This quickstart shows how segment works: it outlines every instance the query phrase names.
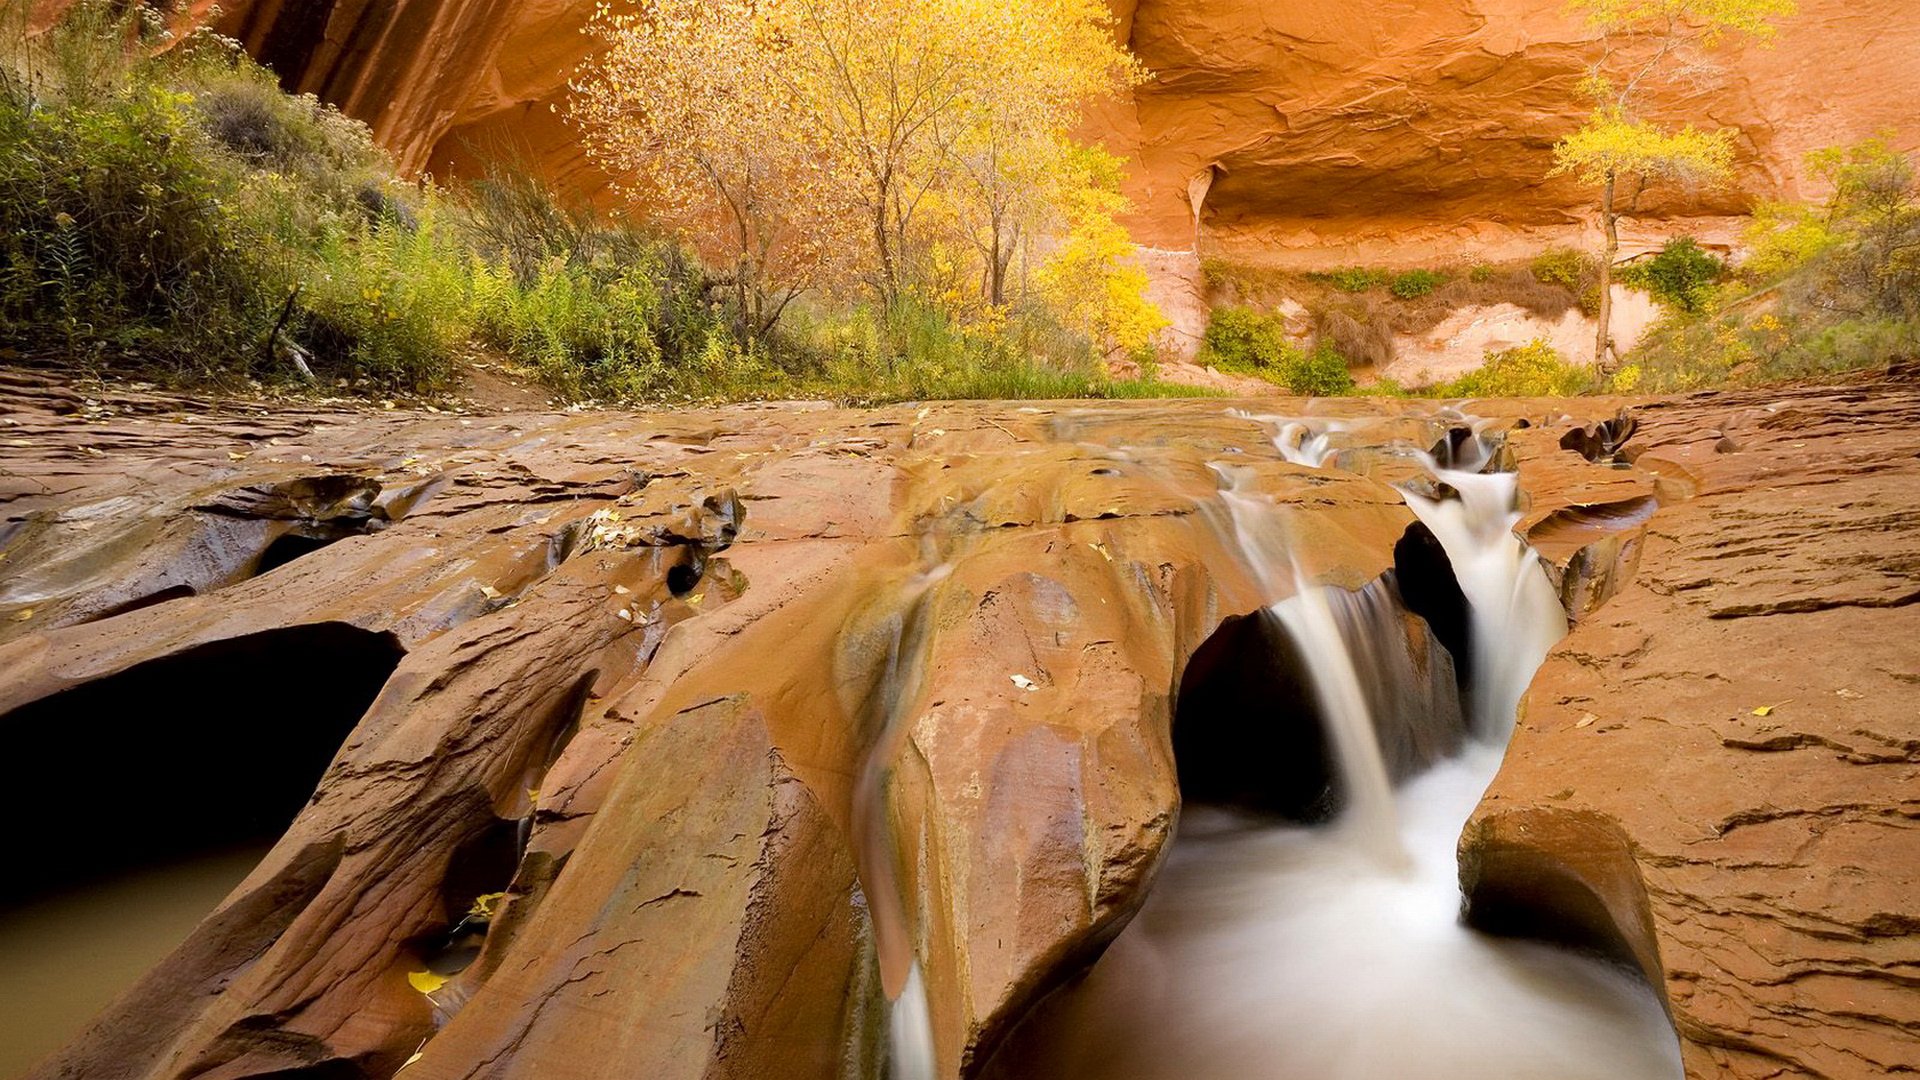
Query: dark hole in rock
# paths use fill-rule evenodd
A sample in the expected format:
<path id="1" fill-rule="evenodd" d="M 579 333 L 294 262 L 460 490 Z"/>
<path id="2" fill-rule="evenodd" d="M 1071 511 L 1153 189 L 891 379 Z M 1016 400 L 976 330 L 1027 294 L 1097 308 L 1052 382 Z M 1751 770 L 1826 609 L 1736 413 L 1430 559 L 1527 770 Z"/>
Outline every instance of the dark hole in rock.
<path id="1" fill-rule="evenodd" d="M 26 823 L 15 840 L 13 884 L 0 905 L 11 905 L 62 889 L 189 857 L 276 840 L 312 795 L 322 773 L 404 655 L 395 637 L 335 622 L 266 631 L 199 646 L 46 697 L 0 717 L 15 765 L 11 787 Z"/>
<path id="2" fill-rule="evenodd" d="M 1658 987 L 1662 977 L 1655 947 L 1649 903 L 1639 868 L 1617 826 L 1599 816 L 1574 812 L 1533 814 L 1519 830 L 1494 828 L 1488 823 L 1470 826 L 1462 844 L 1461 882 L 1465 900 L 1463 914 L 1466 924 L 1492 934 L 1551 942 L 1638 968 L 1650 985 Z"/>
<path id="3" fill-rule="evenodd" d="M 503 895 L 513 882 L 524 852 L 529 821 L 496 818 L 478 833 L 458 846 L 451 856 L 440 888 L 447 928 L 429 935 L 417 944 L 427 970 L 450 977 L 466 969 L 478 957 Z"/>
<path id="4" fill-rule="evenodd" d="M 195 589 L 189 585 L 182 584 L 164 588 L 148 594 L 140 596 L 105 609 L 90 617 L 87 621 L 97 621 L 159 605 L 166 602 L 196 595 Z"/>
<path id="5" fill-rule="evenodd" d="M 271 571 L 324 548 L 339 538 L 308 534 L 296 529 L 283 534 L 270 543 L 263 551 L 257 561 L 254 571 L 255 576 L 263 575 Z"/>
<path id="6" fill-rule="evenodd" d="M 1174 708 L 1173 743 L 1182 801 L 1230 805 L 1299 821 L 1319 821 L 1334 812 L 1332 758 L 1301 655 L 1280 625 L 1263 611 L 1244 616 L 1230 616 L 1194 653 L 1181 677 Z"/>
<path id="7" fill-rule="evenodd" d="M 1119 475 L 1119 471 L 1109 467 L 1099 467 L 1091 470 L 1091 475 L 1103 477 L 1115 476 Z"/>
<path id="8" fill-rule="evenodd" d="M 1443 547 L 1427 525 L 1417 521 L 1409 526 L 1395 545 L 1393 575 L 1394 585 L 1406 609 L 1424 619 L 1439 642 L 1450 653 L 1458 686 L 1463 693 L 1472 685 L 1470 608 Z"/>
<path id="9" fill-rule="evenodd" d="M 1563 435 L 1559 444 L 1562 449 L 1572 450 L 1593 462 L 1612 462 L 1639 427 L 1637 417 L 1622 409 L 1614 418 L 1570 430 Z"/>
<path id="10" fill-rule="evenodd" d="M 697 586 L 702 576 L 704 567 L 701 560 L 695 560 L 674 565 L 668 569 L 665 578 L 668 589 L 675 596 L 685 596 Z"/>

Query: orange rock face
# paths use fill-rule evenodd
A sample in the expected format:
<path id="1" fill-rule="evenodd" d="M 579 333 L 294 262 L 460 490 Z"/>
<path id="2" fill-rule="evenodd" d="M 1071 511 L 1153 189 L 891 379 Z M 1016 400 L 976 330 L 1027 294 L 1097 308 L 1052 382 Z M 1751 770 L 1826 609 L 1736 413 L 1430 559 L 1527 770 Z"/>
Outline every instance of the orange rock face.
<path id="1" fill-rule="evenodd" d="M 1195 202 L 1200 203 L 1202 250 L 1250 261 L 1296 265 L 1349 261 L 1417 263 L 1470 248 L 1486 256 L 1519 253 L 1585 228 L 1587 199 L 1571 181 L 1546 181 L 1552 140 L 1577 124 L 1585 109 L 1572 88 L 1594 44 L 1559 0 L 1115 0 L 1119 30 L 1157 77 L 1125 100 L 1096 108 L 1088 132 L 1134 161 L 1135 239 L 1149 248 L 1193 250 Z M 591 45 L 579 32 L 593 5 L 582 0 L 244 0 L 226 7 L 219 23 L 299 90 L 313 92 L 369 123 L 407 169 L 445 176 L 473 172 L 478 157 L 514 149 L 563 185 L 593 192 L 605 187 L 559 115 L 569 77 Z M 1659 105 L 1663 114 L 1739 129 L 1742 163 L 1738 184 L 1720 193 L 1656 193 L 1647 203 L 1653 232 L 1672 231 L 1668 218 L 1740 214 L 1754 199 L 1809 195 L 1802 159 L 1808 150 L 1888 129 L 1903 146 L 1920 139 L 1913 102 L 1920 94 L 1920 9 L 1906 0 L 1805 0 L 1774 48 L 1730 48 L 1720 69 Z"/>

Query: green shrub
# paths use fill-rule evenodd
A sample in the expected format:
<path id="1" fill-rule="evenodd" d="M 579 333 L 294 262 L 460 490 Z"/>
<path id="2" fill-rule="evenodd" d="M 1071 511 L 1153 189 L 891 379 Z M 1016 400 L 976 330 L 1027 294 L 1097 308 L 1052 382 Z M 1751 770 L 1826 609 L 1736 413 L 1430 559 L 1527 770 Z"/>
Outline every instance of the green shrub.
<path id="1" fill-rule="evenodd" d="M 1569 396 L 1589 391 L 1594 386 L 1594 378 L 1589 368 L 1567 363 L 1555 349 L 1543 340 L 1536 339 L 1528 344 L 1489 354 L 1481 367 L 1435 389 L 1439 397 L 1514 397 Z"/>
<path id="2" fill-rule="evenodd" d="M 1414 269 L 1393 276 L 1389 288 L 1393 295 L 1403 300 L 1410 300 L 1424 297 L 1432 293 L 1447 280 L 1446 275 L 1436 271 L 1421 269 Z"/>
<path id="3" fill-rule="evenodd" d="M 1591 315 L 1599 310 L 1599 267 L 1598 260 L 1573 248 L 1558 247 L 1547 250 L 1535 258 L 1530 265 L 1531 274 L 1539 282 L 1564 288 L 1575 297 L 1582 310 Z"/>
<path id="4" fill-rule="evenodd" d="M 1534 258 L 1530 266 L 1533 277 L 1544 283 L 1558 285 L 1576 293 L 1585 288 L 1595 269 L 1593 260 L 1584 253 L 1569 247 L 1557 247 L 1546 250 Z"/>
<path id="5" fill-rule="evenodd" d="M 1726 267 L 1722 261 L 1701 248 L 1692 237 L 1682 236 L 1669 240 L 1654 257 L 1621 268 L 1618 277 L 1622 283 L 1647 292 L 1666 305 L 1688 312 L 1698 312 L 1705 306 L 1711 287 L 1725 275 Z"/>
<path id="6" fill-rule="evenodd" d="M 1311 351 L 1305 350 L 1287 340 L 1283 324 L 1277 316 L 1264 316 L 1243 308 L 1223 308 L 1214 312 L 1203 340 L 1200 361 L 1226 371 L 1260 377 L 1301 395 L 1328 396 L 1352 393 L 1354 386 L 1347 360 L 1330 341 L 1322 341 Z"/>
<path id="7" fill-rule="evenodd" d="M 1277 369 L 1287 347 L 1283 326 L 1277 318 L 1239 307 L 1225 307 L 1213 312 L 1203 338 L 1199 358 L 1202 363 L 1237 373 L 1263 375 Z"/>
<path id="8" fill-rule="evenodd" d="M 1389 276 L 1384 270 L 1364 267 L 1350 267 L 1321 272 L 1312 272 L 1306 275 L 1309 280 L 1330 285 L 1344 292 L 1360 293 L 1388 284 Z"/>
<path id="9" fill-rule="evenodd" d="M 1281 367 L 1279 381 L 1294 393 L 1309 396 L 1336 396 L 1352 394 L 1356 388 L 1347 360 L 1329 344 L 1322 343 L 1310 352 L 1293 348 Z"/>

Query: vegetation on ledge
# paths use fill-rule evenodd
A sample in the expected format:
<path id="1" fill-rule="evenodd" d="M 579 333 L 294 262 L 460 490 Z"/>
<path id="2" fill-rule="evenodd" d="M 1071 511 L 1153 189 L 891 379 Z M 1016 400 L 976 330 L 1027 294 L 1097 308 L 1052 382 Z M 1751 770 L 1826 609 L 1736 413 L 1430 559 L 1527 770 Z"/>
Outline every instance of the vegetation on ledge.
<path id="1" fill-rule="evenodd" d="M 1157 316 L 1138 296 L 1143 279 L 1116 255 L 1117 172 L 1094 154 L 1069 155 L 1074 183 L 1059 202 L 1063 256 L 1033 270 L 1029 289 L 1002 277 L 997 304 L 961 289 L 938 244 L 910 244 L 884 300 L 818 287 L 784 296 L 777 327 L 737 269 L 718 274 L 641 204 L 619 219 L 562 204 L 513 162 L 455 191 L 403 181 L 363 125 L 310 97 L 288 95 L 233 42 L 200 30 L 176 39 L 173 19 L 144 6 L 81 0 L 57 26 L 29 35 L 24 0 L 0 8 L 8 33 L 0 51 L 0 349 L 7 355 L 187 385 L 321 387 L 373 395 L 448 393 L 470 359 L 528 372 L 565 400 L 668 401 L 806 396 L 869 401 L 937 397 L 1148 396 L 1199 392 L 1158 382 L 1145 338 Z M 1109 375 L 1103 351 L 1118 336 L 1133 342 L 1140 379 Z"/>

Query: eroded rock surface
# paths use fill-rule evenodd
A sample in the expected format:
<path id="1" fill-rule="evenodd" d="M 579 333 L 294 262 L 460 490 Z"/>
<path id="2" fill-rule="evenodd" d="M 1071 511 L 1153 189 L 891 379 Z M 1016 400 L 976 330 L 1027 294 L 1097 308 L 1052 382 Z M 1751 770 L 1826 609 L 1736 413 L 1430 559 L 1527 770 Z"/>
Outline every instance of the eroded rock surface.
<path id="1" fill-rule="evenodd" d="M 1869 1077 L 1920 1071 L 1920 468 L 1920 383 L 1908 382 L 1698 396 L 1644 407 L 1627 450 L 1637 470 L 1658 473 L 1667 496 L 1647 524 L 1637 574 L 1554 651 L 1534 683 L 1504 768 L 1463 841 L 1464 877 L 1480 921 L 1610 944 L 1635 958 L 1667 993 L 1692 1077 Z M 1554 537 L 1561 528 L 1550 516 L 1534 528 Z"/>
<path id="2" fill-rule="evenodd" d="M 1886 629 L 1907 616 L 1915 388 L 1909 383 L 1653 403 L 1624 444 L 1609 426 L 1623 402 L 1222 401 L 908 405 L 859 411 L 792 403 L 656 413 L 440 414 L 222 405 L 134 392 L 92 393 L 9 374 L 0 426 L 0 725 L 52 715 L 77 692 L 111 704 L 68 717 L 76 764 L 27 782 L 26 806 L 59 805 L 68 775 L 168 693 L 193 700 L 171 725 L 211 712 L 276 722 L 272 698 L 223 699 L 216 667 L 166 665 L 244 645 L 292 673 L 286 695 L 342 674 L 316 631 L 380 645 L 379 688 L 279 845 L 193 936 L 34 1077 L 454 1076 L 878 1076 L 890 999 L 921 969 L 939 1075 L 968 1076 L 1034 1002 L 1094 958 L 1142 901 L 1179 814 L 1170 704 L 1188 661 L 1225 621 L 1280 598 L 1249 562 L 1220 501 L 1223 483 L 1271 503 L 1275 533 L 1313 581 L 1413 594 L 1428 577 L 1399 485 L 1421 476 L 1414 451 L 1461 444 L 1471 423 L 1503 439 L 1533 501 L 1521 526 L 1547 559 L 1580 626 L 1549 668 L 1471 853 L 1523 914 L 1555 872 L 1600 884 L 1559 894 L 1667 981 L 1696 1076 L 1750 1076 L 1764 1053 L 1843 1077 L 1829 1051 L 1892 1066 L 1911 1045 L 1912 885 L 1913 651 Z M 1835 619 L 1813 673 L 1845 684 L 1803 691 L 1775 630 Z M 1444 681 L 1445 613 L 1428 597 L 1429 620 L 1406 617 L 1410 666 Z M 1290 417 L 1329 429 L 1329 468 L 1290 464 L 1275 443 Z M 112 789 L 89 793 L 107 815 L 166 813 L 165 794 L 119 804 Z M 48 814 L 42 832 L 85 845 L 80 819 Z M 1748 633 L 1701 653 L 1699 633 Z M 1833 703 L 1800 720 L 1790 698 Z M 163 738 L 146 768 L 170 776 Z"/>

